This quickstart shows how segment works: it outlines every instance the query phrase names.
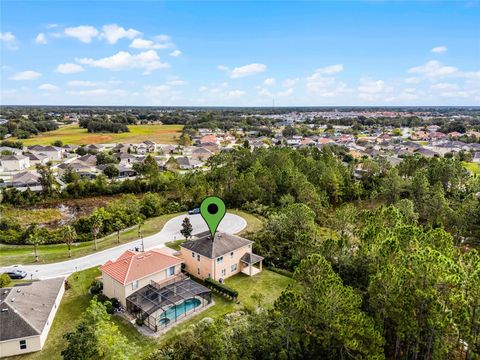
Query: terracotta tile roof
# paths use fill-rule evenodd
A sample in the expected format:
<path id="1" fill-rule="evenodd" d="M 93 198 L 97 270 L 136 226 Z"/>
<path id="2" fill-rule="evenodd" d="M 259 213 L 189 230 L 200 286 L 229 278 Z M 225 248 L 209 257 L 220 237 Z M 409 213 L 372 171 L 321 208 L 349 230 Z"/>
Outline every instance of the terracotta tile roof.
<path id="1" fill-rule="evenodd" d="M 105 273 L 124 285 L 143 278 L 149 275 L 157 273 L 175 265 L 182 263 L 183 261 L 179 258 L 175 256 L 167 254 L 159 250 L 154 249 L 144 252 L 135 252 L 128 250 L 123 253 L 116 261 L 108 261 L 100 268 L 103 273 Z"/>

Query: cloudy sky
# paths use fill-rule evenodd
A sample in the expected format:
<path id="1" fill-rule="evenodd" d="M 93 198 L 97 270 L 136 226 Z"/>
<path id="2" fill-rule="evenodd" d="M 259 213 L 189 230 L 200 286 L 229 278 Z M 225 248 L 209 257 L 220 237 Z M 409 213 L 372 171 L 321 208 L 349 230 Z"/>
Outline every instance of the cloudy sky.
<path id="1" fill-rule="evenodd" d="M 1 104 L 118 105 L 223 105 L 272 106 L 301 105 L 480 105 L 480 1 L 445 1 L 423 2 L 360 1 L 352 2 L 126 2 L 63 2 L 19 1 L 1 2 Z"/>

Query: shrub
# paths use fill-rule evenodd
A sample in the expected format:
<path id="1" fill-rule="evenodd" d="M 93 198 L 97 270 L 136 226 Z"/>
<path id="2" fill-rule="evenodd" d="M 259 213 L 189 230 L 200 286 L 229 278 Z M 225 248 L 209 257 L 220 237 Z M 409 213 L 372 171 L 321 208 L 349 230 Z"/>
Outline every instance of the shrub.
<path id="1" fill-rule="evenodd" d="M 103 284 L 102 282 L 98 280 L 94 280 L 91 285 L 90 289 L 90 293 L 94 295 L 100 294 L 101 290 L 103 290 Z"/>
<path id="2" fill-rule="evenodd" d="M 139 326 L 143 326 L 144 322 L 145 321 L 141 318 L 137 318 L 136 320 L 136 324 Z"/>
<path id="3" fill-rule="evenodd" d="M 204 281 L 205 285 L 212 290 L 217 292 L 222 295 L 230 298 L 234 300 L 237 299 L 238 295 L 238 291 L 235 290 L 211 278 L 206 278 Z"/>
<path id="4" fill-rule="evenodd" d="M 8 287 L 11 282 L 11 280 L 8 274 L 4 273 L 0 275 L 0 288 Z"/>

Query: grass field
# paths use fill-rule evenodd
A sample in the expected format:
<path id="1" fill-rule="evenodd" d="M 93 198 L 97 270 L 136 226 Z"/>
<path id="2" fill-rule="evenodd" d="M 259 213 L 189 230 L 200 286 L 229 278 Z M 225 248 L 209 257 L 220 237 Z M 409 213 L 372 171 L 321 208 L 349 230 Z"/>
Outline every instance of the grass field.
<path id="1" fill-rule="evenodd" d="M 29 209 L 29 210 L 13 208 L 0 208 L 0 215 L 5 217 L 14 219 L 24 226 L 34 223 L 39 224 L 45 223 L 53 221 L 61 220 L 63 217 L 61 213 L 58 209 L 54 208 L 40 209 Z"/>
<path id="2" fill-rule="evenodd" d="M 466 162 L 462 162 L 465 168 L 474 174 L 480 174 L 480 163 Z"/>
<path id="3" fill-rule="evenodd" d="M 33 247 L 26 245 L 6 245 L 0 244 L 0 266 L 6 266 L 16 264 L 32 264 L 36 262 L 33 254 Z M 66 244 L 56 244 L 54 245 L 44 245 L 40 246 L 38 251 L 40 259 L 40 263 L 50 263 L 60 261 L 69 260 Z M 167 221 L 180 214 L 177 213 L 165 215 L 147 220 L 142 227 L 142 232 L 145 237 L 159 232 Z M 72 247 L 72 258 L 84 256 L 95 252 L 93 241 L 79 243 Z M 98 240 L 98 251 L 113 247 L 118 245 L 116 233 Z M 138 238 L 136 226 L 120 233 L 120 243 L 124 243 L 132 241 Z"/>
<path id="4" fill-rule="evenodd" d="M 117 134 L 109 133 L 88 133 L 86 129 L 80 128 L 76 125 L 70 125 L 64 126 L 54 131 L 43 133 L 35 137 L 27 139 L 20 139 L 25 146 L 36 145 L 50 145 L 56 140 L 61 140 L 65 144 L 72 144 L 76 145 L 106 143 L 137 143 L 148 140 L 163 144 L 176 144 L 183 128 L 183 125 L 164 125 L 153 124 L 149 125 L 129 125 L 130 132 Z"/>
<path id="5" fill-rule="evenodd" d="M 143 337 L 130 323 L 114 315 L 111 319 L 116 323 L 120 330 L 139 350 L 138 358 L 141 358 L 155 349 L 163 342 L 179 334 L 191 325 L 206 317 L 217 318 L 221 317 L 228 313 L 256 305 L 251 296 L 255 293 L 260 293 L 264 295 L 261 306 L 266 307 L 271 307 L 274 301 L 287 286 L 293 283 L 292 279 L 267 270 L 252 277 L 240 274 L 226 280 L 227 285 L 239 291 L 238 304 L 213 294 L 215 305 L 173 328 L 158 339 Z M 64 334 L 73 330 L 80 320 L 92 297 L 88 292 L 88 288 L 93 280 L 101 274 L 98 268 L 91 268 L 71 275 L 68 279 L 71 286 L 65 293 L 43 350 L 39 352 L 17 357 L 14 359 L 43 360 L 50 360 L 61 359 L 61 352 L 65 345 Z"/>

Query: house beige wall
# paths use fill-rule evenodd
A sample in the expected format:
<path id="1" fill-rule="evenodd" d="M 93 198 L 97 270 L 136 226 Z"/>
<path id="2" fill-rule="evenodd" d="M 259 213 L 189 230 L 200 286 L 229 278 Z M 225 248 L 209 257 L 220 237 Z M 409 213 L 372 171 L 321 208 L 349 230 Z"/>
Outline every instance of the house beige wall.
<path id="1" fill-rule="evenodd" d="M 34 336 L 5 341 L 0 342 L 0 357 L 5 357 L 23 354 L 39 351 L 42 349 L 41 339 L 39 335 Z M 21 350 L 19 345 L 20 340 L 26 340 L 26 349 Z"/>
<path id="2" fill-rule="evenodd" d="M 51 327 L 65 291 L 64 285 L 63 284 L 56 298 L 53 306 L 48 317 L 47 322 L 41 334 L 39 335 L 16 339 L 0 342 L 0 357 L 4 357 L 23 354 L 33 352 L 40 351 L 43 347 L 48 336 Z M 20 340 L 26 340 L 26 349 L 20 349 Z"/>
<path id="3" fill-rule="evenodd" d="M 193 258 L 192 251 L 182 248 L 181 249 L 181 253 L 186 266 L 185 270 L 192 275 L 202 279 L 209 277 L 219 280 L 221 278 L 225 279 L 238 273 L 241 272 L 242 264 L 240 261 L 241 257 L 246 253 L 252 253 L 251 244 L 233 251 L 233 256 L 229 253 L 223 255 L 223 260 L 220 264 L 216 259 L 211 259 L 195 253 Z M 232 265 L 236 265 L 236 269 L 232 270 Z M 222 270 L 226 270 L 224 274 L 222 274 Z M 200 256 L 200 260 L 198 260 L 198 256 Z"/>
<path id="4" fill-rule="evenodd" d="M 149 275 L 143 278 L 138 280 L 138 286 L 134 287 L 132 282 L 125 285 L 122 284 L 107 274 L 102 272 L 103 292 L 107 297 L 112 298 L 117 298 L 122 305 L 126 307 L 126 298 L 133 293 L 137 291 L 143 287 L 149 284 L 152 280 L 158 283 L 161 283 L 170 280 L 181 272 L 181 264 L 177 264 L 179 265 L 175 265 L 175 272 L 173 276 L 167 276 L 167 268 L 161 271 L 154 274 Z"/>

